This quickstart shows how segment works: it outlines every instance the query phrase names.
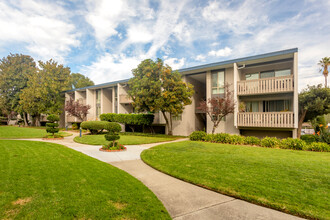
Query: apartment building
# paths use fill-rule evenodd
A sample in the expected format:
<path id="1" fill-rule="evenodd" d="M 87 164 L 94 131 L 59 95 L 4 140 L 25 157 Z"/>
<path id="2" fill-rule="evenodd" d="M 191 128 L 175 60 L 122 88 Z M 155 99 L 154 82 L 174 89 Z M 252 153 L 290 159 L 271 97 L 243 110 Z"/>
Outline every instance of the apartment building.
<path id="1" fill-rule="evenodd" d="M 206 100 L 215 96 L 220 96 L 224 94 L 224 87 L 225 83 L 229 84 L 234 93 L 234 100 L 236 104 L 235 113 L 227 116 L 220 124 L 215 133 L 223 132 L 233 134 L 251 135 L 260 137 L 269 136 L 274 136 L 282 138 L 287 137 L 296 137 L 298 124 L 298 48 L 292 49 L 208 64 L 178 70 L 182 75 L 184 81 L 191 83 L 194 87 L 195 93 L 192 99 L 192 104 L 187 106 L 182 114 L 173 118 L 173 131 L 174 135 L 187 135 L 196 130 L 204 130 L 210 133 L 212 129 L 212 122 L 208 117 L 197 108 L 201 100 Z M 92 106 L 86 120 L 98 120 L 101 113 L 132 113 L 133 109 L 131 104 L 132 102 L 127 96 L 128 85 L 127 84 L 128 80 L 121 80 L 73 90 L 66 91 L 66 100 L 72 99 L 79 100 L 83 103 Z M 155 115 L 154 125 L 161 126 L 165 126 L 165 121 L 161 114 L 157 113 Z M 74 122 L 79 122 L 76 118 L 71 117 L 66 114 L 65 123 L 69 125 Z"/>

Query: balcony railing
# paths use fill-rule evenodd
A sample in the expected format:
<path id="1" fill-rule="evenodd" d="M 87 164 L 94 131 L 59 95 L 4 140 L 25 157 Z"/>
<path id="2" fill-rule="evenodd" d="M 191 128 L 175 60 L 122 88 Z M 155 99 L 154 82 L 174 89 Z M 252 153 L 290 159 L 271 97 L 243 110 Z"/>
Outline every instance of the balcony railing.
<path id="1" fill-rule="evenodd" d="M 238 114 L 238 126 L 241 127 L 257 127 L 278 128 L 293 128 L 294 126 L 294 113 L 292 112 L 252 112 L 244 113 L 246 112 L 241 112 L 239 113 Z"/>
<path id="2" fill-rule="evenodd" d="M 289 75 L 291 76 L 278 77 L 266 78 L 265 79 L 249 80 L 241 81 L 237 82 L 237 94 L 240 95 L 263 94 L 272 93 L 286 92 L 290 92 L 293 91 L 294 87 L 293 79 L 293 75 Z"/>
<path id="3" fill-rule="evenodd" d="M 120 94 L 122 95 L 119 95 L 119 102 L 122 104 L 126 104 L 134 102 L 132 100 L 132 99 L 129 98 L 128 95 L 124 94 Z"/>

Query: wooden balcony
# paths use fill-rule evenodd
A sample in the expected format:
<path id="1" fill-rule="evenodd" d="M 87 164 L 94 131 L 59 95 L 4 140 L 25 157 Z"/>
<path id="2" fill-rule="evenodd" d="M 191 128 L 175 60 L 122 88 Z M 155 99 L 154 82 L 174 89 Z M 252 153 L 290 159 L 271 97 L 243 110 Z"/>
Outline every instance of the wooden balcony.
<path id="1" fill-rule="evenodd" d="M 241 81 L 237 82 L 237 94 L 240 95 L 246 95 L 261 94 L 276 93 L 289 92 L 293 92 L 294 90 L 293 75 L 289 75 L 291 76 L 278 77 L 266 78 L 264 79 L 250 80 Z"/>
<path id="2" fill-rule="evenodd" d="M 292 112 L 250 112 L 246 113 L 244 112 L 240 112 L 239 114 L 238 112 L 238 117 L 237 124 L 238 122 L 238 127 L 256 127 L 275 128 L 293 128 L 294 126 L 294 113 Z"/>
<path id="3" fill-rule="evenodd" d="M 120 96 L 119 94 L 119 103 L 122 104 L 128 104 L 133 102 L 133 100 L 128 97 L 129 96 L 125 94 L 121 94 Z"/>

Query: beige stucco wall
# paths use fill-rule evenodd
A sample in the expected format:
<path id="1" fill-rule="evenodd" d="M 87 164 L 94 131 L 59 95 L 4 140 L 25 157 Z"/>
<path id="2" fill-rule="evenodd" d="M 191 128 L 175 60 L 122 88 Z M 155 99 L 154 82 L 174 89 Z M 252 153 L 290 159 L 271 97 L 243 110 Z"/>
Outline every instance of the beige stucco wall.
<path id="1" fill-rule="evenodd" d="M 89 114 L 87 116 L 87 120 L 95 120 L 96 116 L 94 115 L 96 115 L 95 100 L 95 90 L 89 89 L 87 89 L 86 92 L 86 104 L 90 105 L 92 107 L 89 110 Z"/>
<path id="2" fill-rule="evenodd" d="M 106 113 L 112 113 L 112 107 L 113 109 L 112 100 L 112 89 L 108 88 L 103 88 L 101 94 L 101 114 Z"/>
<path id="3" fill-rule="evenodd" d="M 235 134 L 239 134 L 239 129 L 236 128 L 234 124 L 234 120 L 235 114 L 230 114 L 226 116 L 225 121 L 221 121 L 218 127 L 216 128 L 215 133 L 224 133 Z M 233 92 L 234 88 L 234 71 L 233 67 L 229 68 L 225 68 L 225 82 L 229 84 L 231 86 L 229 87 Z M 207 72 L 207 98 L 211 98 L 211 72 Z M 207 117 L 207 133 L 212 133 L 213 123 L 209 117 Z"/>

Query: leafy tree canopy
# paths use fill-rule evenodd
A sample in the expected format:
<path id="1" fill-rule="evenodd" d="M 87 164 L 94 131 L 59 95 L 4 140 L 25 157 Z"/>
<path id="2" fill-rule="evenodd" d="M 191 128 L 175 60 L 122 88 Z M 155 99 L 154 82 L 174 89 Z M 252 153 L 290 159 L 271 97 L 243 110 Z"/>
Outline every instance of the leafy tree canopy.
<path id="1" fill-rule="evenodd" d="M 31 56 L 26 55 L 18 54 L 11 54 L 5 57 L 0 60 L 0 108 L 5 115 L 10 115 L 10 113 L 14 111 L 19 112 L 22 110 L 19 104 L 21 91 L 27 86 L 27 82 L 29 77 L 33 75 L 37 71 L 36 64 Z"/>
<path id="2" fill-rule="evenodd" d="M 81 88 L 94 85 L 94 82 L 92 80 L 85 76 L 79 73 L 72 73 L 71 76 L 71 89 L 74 89 Z"/>
<path id="3" fill-rule="evenodd" d="M 137 68 L 132 70 L 134 77 L 130 79 L 128 95 L 132 98 L 134 107 L 136 111 L 141 112 L 147 111 L 148 112 L 154 112 L 161 111 L 166 121 L 168 130 L 168 134 L 172 135 L 172 117 L 182 113 L 185 105 L 191 104 L 191 98 L 194 92 L 192 85 L 183 81 L 179 72 L 173 71 L 171 67 L 167 65 L 166 66 L 160 58 L 155 61 L 150 59 L 146 59 L 139 64 Z"/>

